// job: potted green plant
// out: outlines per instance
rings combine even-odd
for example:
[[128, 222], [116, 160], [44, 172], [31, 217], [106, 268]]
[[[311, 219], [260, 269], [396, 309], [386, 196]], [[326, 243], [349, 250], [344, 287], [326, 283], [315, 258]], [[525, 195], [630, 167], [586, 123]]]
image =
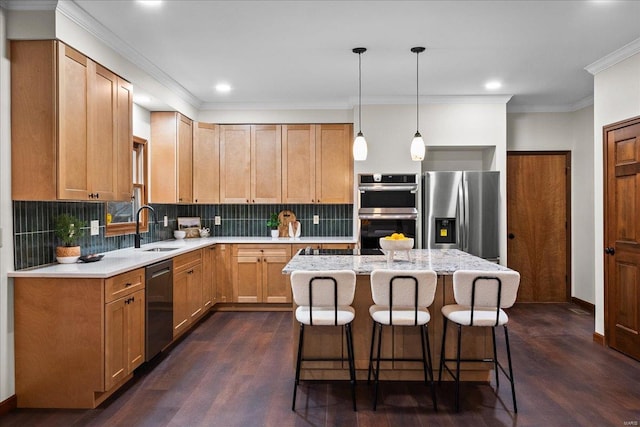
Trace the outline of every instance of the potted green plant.
[[274, 213], [272, 213], [267, 221], [267, 226], [270, 227], [271, 231], [271, 237], [275, 239], [279, 237], [279, 232], [278, 228], [280, 224], [280, 221], [278, 217], [278, 214]]
[[77, 240], [84, 235], [86, 222], [72, 215], [67, 214], [63, 214], [55, 218], [55, 235], [62, 241], [63, 245], [56, 247], [56, 258], [59, 263], [75, 263], [79, 258], [81, 254], [80, 247], [77, 243]]

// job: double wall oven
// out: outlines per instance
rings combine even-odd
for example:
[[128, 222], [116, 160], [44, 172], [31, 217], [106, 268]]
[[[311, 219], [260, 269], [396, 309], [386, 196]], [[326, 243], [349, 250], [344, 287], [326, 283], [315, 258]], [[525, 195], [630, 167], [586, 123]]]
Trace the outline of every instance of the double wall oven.
[[415, 238], [418, 214], [417, 207], [417, 200], [418, 186], [417, 175], [411, 174], [359, 174], [358, 179], [359, 207], [358, 214], [360, 225], [360, 247], [364, 249], [379, 248], [379, 238], [395, 233], [402, 233], [406, 236]]

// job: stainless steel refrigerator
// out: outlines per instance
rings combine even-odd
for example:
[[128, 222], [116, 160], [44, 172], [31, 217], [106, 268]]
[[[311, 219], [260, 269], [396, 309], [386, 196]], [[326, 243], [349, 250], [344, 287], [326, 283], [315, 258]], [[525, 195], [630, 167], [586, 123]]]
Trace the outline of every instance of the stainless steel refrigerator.
[[480, 257], [497, 261], [499, 257], [499, 171], [435, 171], [422, 174], [422, 217], [423, 247], [435, 249], [456, 248]]

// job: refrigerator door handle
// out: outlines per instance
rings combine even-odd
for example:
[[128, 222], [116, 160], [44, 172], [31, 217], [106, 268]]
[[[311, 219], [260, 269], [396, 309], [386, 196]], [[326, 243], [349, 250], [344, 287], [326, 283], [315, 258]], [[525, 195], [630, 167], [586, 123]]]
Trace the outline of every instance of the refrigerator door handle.
[[458, 188], [458, 227], [457, 225], [458, 231], [458, 248], [465, 251], [465, 239], [464, 216], [464, 194], [463, 185], [459, 185]]
[[463, 176], [463, 192], [464, 196], [463, 213], [464, 228], [465, 232], [463, 250], [468, 253], [469, 249], [469, 241], [467, 233], [469, 232], [469, 215], [468, 211], [469, 205], [469, 193], [468, 182], [465, 176]]

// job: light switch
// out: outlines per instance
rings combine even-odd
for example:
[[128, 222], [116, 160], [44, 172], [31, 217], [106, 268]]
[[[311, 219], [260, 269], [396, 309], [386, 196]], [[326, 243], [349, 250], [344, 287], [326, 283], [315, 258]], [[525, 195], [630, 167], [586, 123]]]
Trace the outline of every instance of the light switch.
[[319, 215], [313, 215], [313, 223], [314, 225], [318, 225], [319, 223]]
[[90, 223], [90, 235], [98, 235], [99, 233], [99, 220], [92, 220]]
[[215, 217], [214, 215], [214, 225], [218, 226], [221, 225], [221, 217], [216, 215]]

